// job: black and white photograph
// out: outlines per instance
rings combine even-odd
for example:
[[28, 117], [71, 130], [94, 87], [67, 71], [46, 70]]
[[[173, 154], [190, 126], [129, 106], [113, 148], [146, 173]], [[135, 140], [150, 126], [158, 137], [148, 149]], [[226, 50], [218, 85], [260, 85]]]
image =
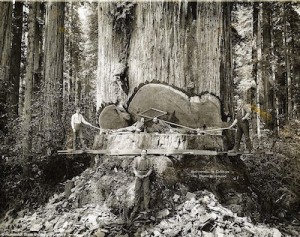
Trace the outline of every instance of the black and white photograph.
[[158, 0], [93, 0], [89, 1], [71, 0], [0, 0], [0, 236], [81, 237], [300, 237], [300, 1]]

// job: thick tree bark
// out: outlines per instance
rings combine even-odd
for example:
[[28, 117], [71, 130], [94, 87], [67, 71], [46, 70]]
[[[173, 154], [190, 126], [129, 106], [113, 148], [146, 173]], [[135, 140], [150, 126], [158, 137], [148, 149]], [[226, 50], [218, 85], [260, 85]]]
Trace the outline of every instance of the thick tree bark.
[[34, 2], [29, 5], [29, 17], [28, 21], [29, 25], [28, 38], [28, 44], [27, 63], [25, 79], [24, 105], [24, 115], [23, 126], [24, 136], [22, 146], [24, 167], [24, 174], [27, 175], [29, 174], [29, 170], [28, 163], [30, 160], [32, 144], [32, 123], [31, 125], [32, 117], [32, 109], [33, 89], [35, 70], [36, 60], [39, 61], [39, 57], [36, 57], [36, 52], [39, 56], [39, 52], [35, 49], [39, 47], [37, 34], [39, 33], [37, 26], [37, 18], [40, 2]]
[[66, 9], [66, 19], [65, 26], [67, 30], [66, 33], [65, 39], [66, 43], [65, 52], [66, 63], [66, 67], [68, 74], [69, 79], [68, 82], [68, 86], [65, 90], [65, 94], [68, 98], [67, 97], [68, 102], [74, 102], [75, 104], [76, 93], [75, 89], [76, 85], [76, 75], [74, 71], [75, 67], [73, 57], [74, 59], [73, 46], [74, 42], [73, 41], [72, 32], [73, 28], [72, 27], [74, 23], [73, 22], [73, 13], [74, 15], [73, 8], [72, 9], [73, 3], [71, 2], [67, 4]]
[[232, 3], [224, 3], [223, 20], [223, 31], [224, 36], [222, 42], [222, 46], [223, 52], [221, 53], [222, 57], [220, 72], [221, 79], [220, 86], [220, 91], [223, 91], [220, 95], [223, 111], [225, 115], [229, 115], [234, 116], [233, 107], [233, 99], [232, 94], [233, 94], [232, 63], [232, 58], [231, 25], [231, 13]]
[[23, 21], [23, 2], [15, 2], [13, 14], [14, 15], [12, 32], [13, 34], [12, 43], [11, 64], [10, 83], [9, 92], [7, 96], [8, 103], [11, 107], [8, 110], [8, 116], [11, 118], [16, 118], [18, 115], [19, 93], [20, 76], [21, 56], [21, 43], [22, 39]]
[[12, 9], [13, 5], [12, 2], [0, 2], [0, 89], [0, 131], [4, 131], [7, 122], [6, 107], [6, 97], [7, 91], [6, 89], [8, 84], [9, 78], [10, 67], [11, 45], [11, 35], [12, 29], [11, 31], [12, 23]]
[[56, 149], [62, 145], [63, 137], [64, 133], [61, 118], [63, 110], [63, 93], [62, 89], [63, 79], [64, 37], [65, 30], [64, 27], [64, 8], [65, 4], [61, 2], [48, 2], [47, 7], [46, 18], [45, 41], [44, 66], [45, 68], [44, 75], [45, 79], [44, 96], [44, 112], [43, 123], [44, 141], [43, 145], [47, 148], [47, 154], [51, 153], [52, 149]]
[[[134, 7], [127, 7], [122, 14], [116, 10], [114, 3], [99, 3], [99, 47], [97, 92], [97, 106], [108, 102], [127, 101], [138, 87], [147, 82], [161, 82], [179, 88], [191, 95], [199, 95], [206, 91], [220, 97], [220, 75], [221, 53], [221, 43], [223, 36], [222, 24], [223, 20], [223, 3], [216, 3], [198, 2], [192, 5], [187, 2], [158, 2], [152, 3], [140, 2]], [[116, 79], [115, 75], [122, 76]], [[118, 26], [122, 26], [120, 31]]]

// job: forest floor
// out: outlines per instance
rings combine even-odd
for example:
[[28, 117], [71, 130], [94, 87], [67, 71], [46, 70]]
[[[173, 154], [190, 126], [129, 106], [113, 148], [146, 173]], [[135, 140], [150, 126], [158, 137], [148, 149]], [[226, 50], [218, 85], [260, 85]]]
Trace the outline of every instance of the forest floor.
[[[294, 121], [282, 128], [277, 138], [271, 136], [265, 131], [260, 141], [254, 138], [254, 145], [262, 150], [272, 150], [274, 155], [244, 155], [240, 157], [245, 164], [250, 178], [252, 191], [257, 200], [258, 212], [243, 216], [222, 205], [215, 195], [206, 190], [191, 192], [183, 185], [179, 184], [175, 187], [162, 187], [161, 205], [152, 204], [153, 208], [150, 212], [142, 212], [133, 220], [128, 219], [130, 210], [122, 207], [125, 202], [133, 202], [133, 176], [127, 175], [130, 171], [125, 168], [129, 166], [113, 159], [94, 168], [89, 168], [89, 157], [85, 157], [80, 160], [70, 160], [59, 157], [48, 160], [41, 160], [33, 165], [32, 178], [25, 180], [21, 179], [22, 170], [16, 159], [12, 160], [2, 159], [0, 164], [2, 170], [1, 181], [1, 208], [2, 218], [0, 222], [0, 234], [11, 234], [30, 233], [63, 235], [67, 233], [82, 236], [90, 235], [99, 236], [198, 236], [220, 236], [269, 236], [300, 236], [300, 186], [299, 178], [300, 166], [300, 121]], [[108, 191], [113, 189], [115, 193]], [[99, 186], [99, 176], [101, 181]]]
[[[97, 204], [91, 200], [90, 192], [95, 184], [94, 180], [99, 180], [99, 175], [103, 175], [101, 168], [96, 170], [89, 168], [79, 176], [74, 177], [70, 182], [74, 184], [68, 194], [64, 192], [52, 196], [46, 204], [34, 209], [30, 208], [21, 210], [13, 218], [8, 212], [0, 224], [0, 233], [5, 235], [22, 234], [29, 234], [64, 235], [69, 234], [77, 236], [112, 236], [116, 237], [143, 236], [217, 236], [225, 235], [230, 236], [280, 236], [279, 230], [262, 224], [253, 224], [250, 217], [240, 217], [232, 211], [222, 206], [211, 192], [205, 191], [199, 191], [194, 193], [186, 192], [174, 192], [168, 201], [174, 204], [158, 209], [153, 209], [149, 212], [141, 212], [132, 220], [128, 219], [124, 210], [113, 207], [118, 200], [113, 200], [108, 197], [104, 200], [101, 196], [104, 194], [95, 193], [99, 198]], [[115, 186], [133, 183], [124, 171], [117, 171], [114, 169], [105, 173], [108, 186], [110, 182]], [[123, 199], [122, 194], [118, 198]]]

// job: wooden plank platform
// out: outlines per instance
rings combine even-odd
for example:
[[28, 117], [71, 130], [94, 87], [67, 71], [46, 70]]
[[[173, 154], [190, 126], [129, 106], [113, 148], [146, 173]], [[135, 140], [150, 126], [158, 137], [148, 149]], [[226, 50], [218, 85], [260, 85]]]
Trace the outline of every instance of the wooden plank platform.
[[220, 152], [217, 154], [227, 154], [229, 156], [233, 156], [248, 155], [273, 155], [273, 152], [268, 151], [266, 152], [254, 152], [250, 153], [240, 152]]
[[[96, 154], [115, 155], [138, 155], [141, 153], [141, 149], [129, 150], [73, 150], [69, 149], [71, 150], [60, 150], [59, 149], [58, 154], [68, 154], [72, 155], [83, 154]], [[203, 155], [217, 155], [218, 153], [219, 152], [208, 150], [178, 150], [158, 149], [147, 149], [147, 153], [149, 154], [158, 155], [174, 155], [178, 154], [178, 155], [182, 154]]]
[[[153, 155], [183, 155], [187, 154], [194, 155], [206, 155], [210, 156], [223, 155], [233, 156], [248, 155], [262, 154], [271, 155], [274, 153], [272, 152], [266, 152], [244, 153], [241, 152], [237, 153], [221, 152], [210, 150], [194, 150], [190, 149], [184, 150], [179, 150], [157, 149], [147, 149], [147, 153]], [[135, 156], [140, 154], [141, 153], [141, 149], [129, 150], [79, 150], [73, 150], [69, 149], [71, 150], [59, 150], [57, 154], [66, 155], [91, 154], [113, 155], [120, 156]]]
[[222, 132], [218, 131], [209, 132], [209, 131], [202, 130], [198, 133], [200, 134], [194, 133], [195, 134], [183, 133], [177, 132], [161, 133], [155, 132], [151, 133], [143, 132], [136, 133], [136, 132], [125, 131], [123, 132], [111, 131], [107, 133], [104, 132], [102, 135], [113, 136], [117, 135], [132, 134], [149, 134], [165, 136], [176, 135], [184, 136], [189, 137], [199, 136], [210, 135], [215, 136], [219, 136], [223, 137]]
[[[197, 155], [215, 155], [219, 154], [215, 151], [207, 150], [177, 150], [159, 149], [147, 149], [147, 154], [154, 155], [182, 155], [186, 154]], [[142, 151], [138, 149], [136, 150], [111, 150], [106, 154], [113, 155], [139, 155], [141, 152]]]
[[107, 154], [107, 150], [92, 150], [88, 149], [86, 150], [77, 150], [69, 149], [67, 150], [58, 150], [57, 152], [62, 155], [65, 154], [75, 155], [80, 154]]

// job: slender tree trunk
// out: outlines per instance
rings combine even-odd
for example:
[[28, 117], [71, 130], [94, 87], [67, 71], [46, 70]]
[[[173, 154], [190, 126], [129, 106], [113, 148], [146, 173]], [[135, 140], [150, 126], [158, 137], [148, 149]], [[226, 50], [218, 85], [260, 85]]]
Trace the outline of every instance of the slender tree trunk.
[[292, 117], [295, 119], [299, 118], [298, 117], [298, 111], [297, 94], [299, 90], [299, 71], [297, 68], [296, 58], [297, 56], [297, 47], [295, 41], [295, 37], [293, 37], [292, 40], [291, 44], [292, 44], [291, 48], [291, 52], [292, 58], [291, 56], [292, 74], [293, 82], [294, 86], [291, 89], [292, 96], [291, 94], [292, 100]]
[[37, 17], [39, 9], [40, 3], [38, 2], [34, 2], [29, 5], [29, 17], [28, 21], [29, 25], [28, 38], [28, 46], [27, 63], [25, 79], [24, 107], [24, 118], [23, 125], [24, 135], [22, 147], [23, 153], [23, 160], [24, 164], [23, 166], [25, 176], [29, 175], [29, 164], [31, 155], [32, 143], [32, 110], [33, 88], [35, 74], [35, 70], [36, 60], [39, 61], [39, 57], [34, 54], [39, 54], [36, 48], [40, 48], [39, 47], [37, 34], [39, 33], [37, 25]]
[[45, 68], [44, 75], [45, 79], [44, 96], [44, 107], [46, 108], [44, 111], [43, 127], [44, 135], [44, 145], [49, 155], [56, 149], [62, 145], [63, 137], [64, 133], [61, 118], [63, 111], [63, 70], [64, 48], [64, 35], [65, 31], [64, 26], [64, 9], [65, 3], [61, 2], [48, 2], [46, 15], [45, 44], [45, 62], [44, 64]]
[[34, 69], [33, 67], [34, 73], [33, 88], [34, 92], [39, 92], [41, 88], [42, 78], [42, 63], [43, 53], [42, 55], [43, 47], [43, 26], [44, 25], [39, 22], [40, 21], [44, 19], [44, 3], [40, 2], [37, 3], [36, 9], [37, 13], [36, 14], [37, 20], [35, 26], [35, 32], [36, 32], [34, 36], [35, 37], [34, 42]]
[[[276, 58], [274, 46], [274, 30], [273, 32], [274, 26], [273, 18], [274, 14], [274, 11], [271, 11], [269, 20], [270, 24], [270, 59], [269, 57], [270, 65], [270, 81], [272, 82], [272, 86], [270, 89], [272, 97], [270, 99], [272, 105], [271, 108], [272, 124], [272, 128], [274, 132], [274, 134], [278, 135], [279, 129], [279, 116], [278, 99], [277, 90], [276, 92], [277, 85], [275, 69], [276, 67]], [[271, 7], [274, 7], [274, 4], [272, 4]]]
[[259, 139], [261, 136], [261, 119], [260, 92], [260, 86], [262, 79], [262, 67], [261, 63], [262, 59], [262, 32], [261, 27], [262, 17], [261, 4], [258, 5], [258, 10], [257, 29], [257, 74], [256, 85], [257, 83], [256, 100], [256, 106], [259, 112], [260, 113], [256, 113], [257, 117], [256, 116], [257, 135]]
[[265, 116], [263, 118], [266, 124], [266, 128], [273, 129], [274, 127], [274, 120], [272, 110], [274, 106], [273, 101], [273, 91], [271, 81], [272, 81], [271, 56], [271, 24], [272, 8], [272, 4], [264, 2], [262, 6], [262, 30], [263, 34], [262, 45], [263, 57], [262, 72], [262, 76], [264, 92], [264, 100], [263, 107]]
[[11, 31], [12, 21], [12, 9], [13, 5], [12, 2], [0, 2], [0, 89], [0, 131], [5, 131], [5, 127], [7, 123], [6, 106], [6, 98], [7, 90], [6, 90], [9, 79], [10, 66], [11, 46], [11, 35], [12, 29]]
[[259, 3], [255, 2], [253, 4], [253, 39], [254, 41], [252, 51], [252, 57], [253, 63], [252, 76], [257, 85], [256, 90], [256, 91], [251, 90], [251, 104], [256, 106], [255, 107], [257, 112], [255, 118], [253, 115], [252, 124], [253, 132], [258, 132], [257, 120], [259, 120], [259, 115], [260, 111], [258, 107], [257, 98], [258, 95], [259, 97], [258, 70], [258, 48], [259, 44], [258, 41], [259, 15]]
[[73, 104], [78, 105], [82, 103], [81, 98], [82, 100], [82, 90], [83, 84], [80, 79], [81, 61], [81, 47], [80, 49], [81, 33], [80, 25], [78, 22], [79, 18], [78, 11], [79, 4], [75, 2], [69, 2], [66, 7], [66, 23], [65, 21], [66, 27], [66, 48], [65, 52], [67, 57], [66, 58], [67, 62], [65, 63], [68, 73], [68, 88], [65, 88], [66, 95], [64, 97], [68, 96], [68, 101]]
[[291, 80], [290, 60], [290, 53], [289, 44], [287, 40], [288, 38], [288, 29], [287, 25], [288, 23], [286, 13], [287, 15], [287, 11], [285, 5], [284, 6], [283, 10], [284, 18], [284, 40], [285, 58], [286, 76], [286, 89], [287, 97], [286, 95], [287, 107], [287, 119], [289, 120], [291, 119], [292, 109], [292, 104], [291, 85], [292, 81]]
[[279, 135], [280, 127], [280, 97], [280, 84], [279, 80], [280, 78], [278, 75], [278, 65], [280, 64], [276, 50], [281, 45], [282, 41], [281, 36], [282, 38], [282, 34], [277, 33], [277, 35], [275, 29], [274, 28], [279, 26], [277, 24], [276, 26], [275, 18], [276, 20], [276, 15], [278, 15], [281, 13], [277, 10], [276, 10], [272, 12], [271, 19], [272, 26], [271, 35], [271, 40], [272, 58], [273, 64], [272, 62], [271, 68], [271, 72], [273, 84], [273, 89], [274, 93], [273, 102], [274, 106], [273, 113], [275, 117], [274, 121], [275, 123], [275, 127], [274, 132], [277, 136]]
[[12, 42], [11, 65], [10, 86], [8, 96], [7, 94], [8, 104], [12, 106], [8, 110], [9, 115], [7, 115], [11, 118], [16, 118], [18, 115], [19, 92], [20, 76], [21, 54], [22, 28], [23, 30], [23, 2], [16, 1], [14, 7], [14, 12], [13, 10], [14, 19], [12, 31], [13, 35]]

